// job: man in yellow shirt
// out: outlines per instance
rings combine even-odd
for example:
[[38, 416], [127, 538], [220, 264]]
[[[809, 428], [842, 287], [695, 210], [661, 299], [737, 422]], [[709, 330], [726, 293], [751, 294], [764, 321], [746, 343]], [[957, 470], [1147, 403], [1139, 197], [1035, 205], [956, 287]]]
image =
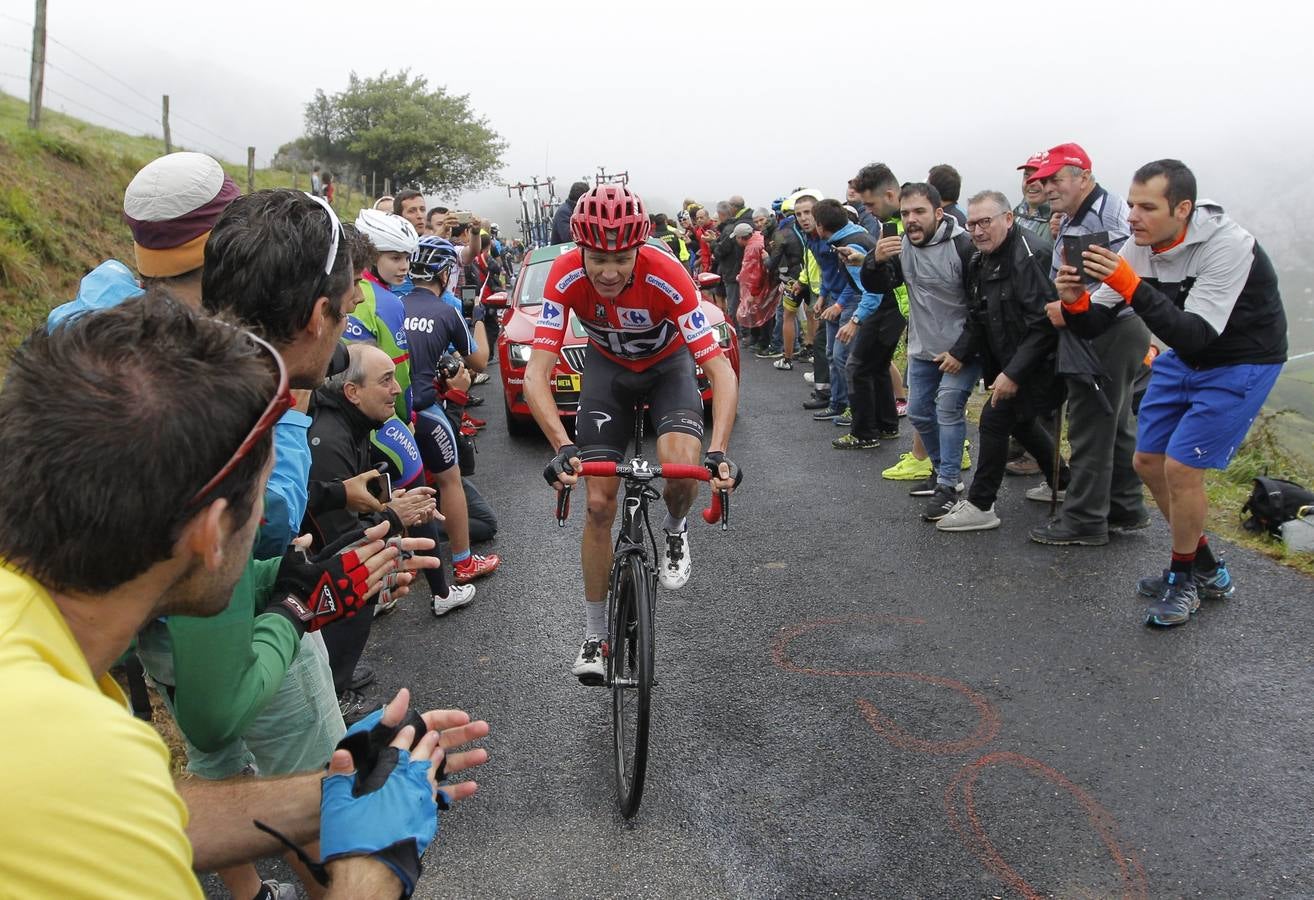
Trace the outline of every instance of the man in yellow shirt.
[[[327, 778], [317, 773], [281, 779], [172, 784], [167, 750], [153, 730], [130, 716], [108, 670], [143, 624], [162, 615], [212, 615], [224, 609], [248, 559], [261, 514], [259, 503], [273, 460], [270, 430], [290, 401], [286, 373], [276, 351], [247, 333], [194, 314], [164, 294], [152, 293], [35, 334], [14, 354], [0, 399], [0, 583], [0, 719], [7, 727], [0, 749], [0, 790], [7, 814], [0, 818], [0, 869], [4, 892], [23, 897], [200, 897], [194, 872], [279, 853], [281, 846], [251, 825], [256, 818], [302, 844], [319, 837], [329, 880], [328, 897], [408, 896], [419, 876], [421, 855], [436, 832], [435, 766], [450, 774], [484, 761], [482, 749], [443, 758], [443, 751], [488, 732], [459, 711], [429, 712], [400, 730], [409, 697], [404, 691], [365, 727], [392, 740], [382, 753], [336, 751]], [[356, 610], [399, 563], [380, 526], [357, 549], [311, 560], [298, 553], [284, 559], [272, 608], [305, 632]], [[441, 788], [444, 802], [473, 794], [473, 781]], [[206, 398], [206, 416], [178, 415], [200, 396]]]

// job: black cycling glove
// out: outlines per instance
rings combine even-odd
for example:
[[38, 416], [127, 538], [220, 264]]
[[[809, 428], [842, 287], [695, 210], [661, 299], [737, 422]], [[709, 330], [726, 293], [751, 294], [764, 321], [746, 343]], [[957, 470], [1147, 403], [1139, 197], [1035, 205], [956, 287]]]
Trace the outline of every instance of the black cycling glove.
[[725, 463], [729, 471], [729, 476], [733, 481], [733, 485], [737, 488], [741, 483], [743, 474], [739, 467], [721, 451], [708, 451], [703, 462], [714, 478], [721, 478], [719, 467], [721, 463]]
[[365, 594], [368, 590], [369, 569], [360, 560], [354, 548], [363, 540], [362, 529], [350, 533], [312, 557], [299, 547], [293, 547], [283, 557], [274, 584], [271, 603], [265, 612], [277, 612], [289, 619], [302, 633], [318, 630], [329, 623], [345, 617], [354, 617], [366, 604]]
[[568, 461], [572, 458], [579, 457], [579, 448], [573, 444], [567, 444], [562, 446], [558, 452], [543, 470], [544, 477], [549, 486], [556, 487], [559, 482], [559, 476], [564, 473], [569, 474], [575, 474], [575, 471]]

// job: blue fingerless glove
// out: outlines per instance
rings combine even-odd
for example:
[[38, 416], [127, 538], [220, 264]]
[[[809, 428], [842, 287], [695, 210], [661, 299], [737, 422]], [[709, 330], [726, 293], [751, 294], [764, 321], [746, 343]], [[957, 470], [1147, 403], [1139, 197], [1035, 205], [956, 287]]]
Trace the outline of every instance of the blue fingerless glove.
[[408, 751], [389, 747], [382, 752], [374, 769], [362, 775], [335, 775], [325, 778], [322, 782], [320, 848], [324, 864], [349, 856], [371, 856], [388, 865], [401, 881], [403, 898], [410, 896], [421, 874], [421, 856], [436, 834], [438, 826], [438, 810], [427, 776], [431, 764], [429, 760], [413, 761]]

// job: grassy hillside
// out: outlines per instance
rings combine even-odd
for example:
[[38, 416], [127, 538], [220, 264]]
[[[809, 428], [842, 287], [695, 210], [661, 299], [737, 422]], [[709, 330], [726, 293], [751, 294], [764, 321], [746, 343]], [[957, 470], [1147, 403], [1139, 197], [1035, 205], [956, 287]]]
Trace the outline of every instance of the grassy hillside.
[[[128, 135], [47, 110], [39, 133], [26, 129], [27, 103], [0, 92], [0, 371], [12, 348], [57, 305], [75, 296], [80, 276], [107, 258], [117, 258], [133, 266], [132, 241], [122, 218], [122, 197], [127, 184], [142, 166], [165, 151], [160, 139]], [[293, 186], [293, 172], [261, 169], [255, 172], [255, 189]], [[222, 161], [230, 177], [246, 190], [246, 165]], [[354, 217], [363, 197], [338, 197], [339, 214]], [[308, 175], [301, 173], [297, 186], [308, 188]]]

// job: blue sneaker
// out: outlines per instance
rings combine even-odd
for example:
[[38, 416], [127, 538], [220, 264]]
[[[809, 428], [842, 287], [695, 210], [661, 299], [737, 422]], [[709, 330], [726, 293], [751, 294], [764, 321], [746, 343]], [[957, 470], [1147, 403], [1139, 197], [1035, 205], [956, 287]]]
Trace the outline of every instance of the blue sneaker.
[[[1216, 569], [1212, 572], [1193, 571], [1193, 577], [1198, 594], [1203, 600], [1224, 600], [1232, 598], [1235, 592], [1235, 584], [1224, 561], [1220, 559]], [[1163, 576], [1155, 577], [1146, 577], [1139, 580], [1137, 586], [1138, 593], [1142, 596], [1154, 599], [1162, 596], [1166, 590], [1166, 570]]]
[[1164, 581], [1166, 589], [1163, 595], [1147, 607], [1145, 624], [1167, 627], [1185, 624], [1199, 608], [1201, 603], [1194, 577], [1185, 577], [1170, 571], [1165, 574]]

